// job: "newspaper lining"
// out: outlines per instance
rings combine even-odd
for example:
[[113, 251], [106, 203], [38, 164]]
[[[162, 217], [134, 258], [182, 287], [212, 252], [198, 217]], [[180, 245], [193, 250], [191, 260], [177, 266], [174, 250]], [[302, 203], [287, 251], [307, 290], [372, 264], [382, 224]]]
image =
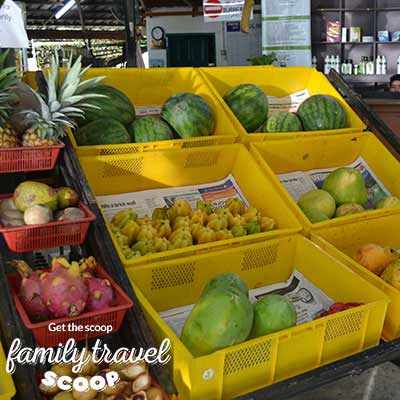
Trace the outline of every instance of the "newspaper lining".
[[196, 201], [201, 200], [210, 201], [213, 209], [223, 208], [227, 199], [232, 198], [240, 198], [248, 208], [249, 203], [241, 191], [233, 176], [230, 173], [226, 178], [215, 182], [199, 185], [148, 190], [144, 191], [104, 196], [100, 196], [97, 198], [107, 220], [111, 221], [113, 215], [120, 211], [130, 208], [134, 208], [135, 212], [141, 217], [146, 214], [150, 216], [155, 209], [166, 206], [171, 207], [176, 199], [187, 200], [193, 209], [196, 207]]
[[[306, 171], [299, 171], [278, 175], [278, 177], [289, 193], [296, 202], [306, 193], [315, 189], [321, 189], [324, 181], [330, 172], [338, 168], [333, 166], [333, 168], [317, 169]], [[353, 167], [362, 173], [366, 185], [369, 202], [365, 206], [366, 209], [373, 209], [376, 202], [382, 198], [391, 195], [391, 194], [379, 179], [365, 160], [361, 156], [351, 164], [346, 167]]]
[[[297, 325], [303, 324], [312, 320], [328, 309], [334, 302], [331, 298], [303, 276], [299, 271], [295, 269], [287, 281], [265, 286], [255, 289], [249, 290], [249, 301], [253, 303], [265, 296], [272, 293], [282, 295], [288, 298], [295, 306], [297, 314]], [[191, 304], [158, 313], [160, 316], [174, 332], [180, 338], [185, 322], [195, 304]]]

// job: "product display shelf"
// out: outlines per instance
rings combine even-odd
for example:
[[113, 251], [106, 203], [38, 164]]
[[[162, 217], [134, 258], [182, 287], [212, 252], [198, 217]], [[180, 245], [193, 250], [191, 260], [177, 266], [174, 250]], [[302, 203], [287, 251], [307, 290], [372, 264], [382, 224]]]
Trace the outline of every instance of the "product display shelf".
[[[52, 180], [52, 184], [56, 186], [55, 182], [70, 186], [76, 191], [97, 217], [97, 221], [90, 227], [86, 240], [82, 246], [70, 247], [75, 260], [88, 255], [94, 255], [99, 264], [103, 265], [105, 269], [132, 300], [135, 306], [127, 312], [119, 332], [99, 338], [113, 350], [123, 347], [134, 348], [144, 348], [155, 347], [152, 335], [145, 322], [139, 303], [111, 242], [94, 200], [71, 145], [67, 143], [68, 151], [64, 152], [56, 168], [50, 177], [38, 173], [26, 174], [1, 175], [2, 191], [12, 191], [20, 181], [30, 179], [42, 179], [46, 178]], [[47, 251], [31, 253], [10, 253], [2, 237], [0, 243], [0, 304], [0, 321], [2, 336], [2, 342], [6, 355], [14, 338], [20, 338], [24, 347], [36, 348], [37, 344], [30, 331], [25, 328], [11, 297], [6, 274], [11, 271], [8, 261], [14, 259], [25, 259], [30, 265], [43, 268], [48, 267], [46, 257]], [[13, 377], [17, 392], [15, 399], [19, 400], [34, 399], [40, 400], [41, 396], [37, 388], [37, 373], [44, 372], [42, 368], [19, 364]], [[162, 388], [168, 393], [176, 392], [169, 374], [168, 370], [160, 366], [150, 366], [150, 371]], [[67, 248], [60, 248], [55, 255], [64, 254]], [[86, 342], [79, 342], [77, 347], [83, 347]], [[90, 339], [88, 343], [90, 347], [96, 339]], [[42, 253], [45, 257], [36, 257]]]

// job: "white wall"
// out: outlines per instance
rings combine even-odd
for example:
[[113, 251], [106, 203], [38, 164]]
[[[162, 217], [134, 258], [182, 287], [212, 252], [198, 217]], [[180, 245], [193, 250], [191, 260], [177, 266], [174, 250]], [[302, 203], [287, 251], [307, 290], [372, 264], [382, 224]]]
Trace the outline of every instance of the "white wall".
[[[147, 17], [147, 32], [150, 66], [152, 59], [164, 59], [166, 66], [166, 50], [155, 50], [151, 49], [151, 31], [155, 26], [159, 26], [163, 27], [166, 33], [215, 33], [216, 45], [216, 58], [217, 66], [236, 65], [248, 65], [247, 58], [261, 55], [261, 18], [260, 14], [255, 14], [253, 19], [250, 24], [250, 32], [247, 34], [239, 32], [227, 32], [227, 25], [223, 22], [219, 22], [205, 23], [202, 15], [193, 17], [191, 16], [175, 16]], [[152, 9], [153, 12], [190, 11], [192, 9], [180, 7], [178, 8], [156, 8]]]

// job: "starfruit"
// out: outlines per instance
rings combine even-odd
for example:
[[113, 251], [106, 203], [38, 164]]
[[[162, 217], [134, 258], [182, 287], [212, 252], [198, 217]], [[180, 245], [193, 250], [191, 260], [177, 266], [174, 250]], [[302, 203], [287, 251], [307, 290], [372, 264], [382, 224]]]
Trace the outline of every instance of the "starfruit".
[[202, 210], [200, 209], [196, 209], [198, 210], [193, 211], [191, 215], [191, 222], [194, 223], [198, 223], [202, 225], [205, 225], [207, 221], [208, 217], [208, 214]]
[[233, 234], [227, 229], [223, 229], [215, 232], [216, 234], [216, 239], [217, 241], [222, 240], [232, 239], [233, 238]]
[[254, 207], [249, 207], [242, 216], [245, 218], [246, 222], [258, 222], [259, 218], [261, 218], [261, 215], [259, 211]]
[[185, 200], [179, 199], [175, 199], [174, 201], [174, 205], [170, 208], [169, 212], [172, 212], [172, 214], [175, 218], [181, 216], [190, 216], [192, 211], [190, 204]]
[[201, 229], [197, 232], [197, 242], [198, 244], [202, 244], [210, 242], [216, 241], [216, 234], [214, 230], [208, 227], [204, 227]]
[[117, 241], [120, 246], [124, 246], [128, 245], [129, 241], [128, 237], [119, 232], [117, 232], [113, 234]]
[[166, 206], [163, 207], [154, 209], [153, 213], [152, 214], [152, 220], [160, 220], [167, 219], [168, 217], [167, 213], [168, 211], [168, 207]]
[[131, 208], [129, 209], [117, 212], [113, 217], [111, 221], [112, 224], [120, 228], [122, 228], [127, 221], [130, 220], [135, 220], [137, 219], [137, 215], [135, 211]]
[[231, 198], [227, 200], [225, 204], [225, 207], [229, 209], [230, 212], [234, 215], [238, 214], [241, 215], [245, 213], [245, 205], [243, 201], [241, 199], [237, 198]]
[[195, 223], [191, 225], [191, 233], [194, 239], [197, 241], [198, 233], [202, 230], [200, 229], [205, 227], [201, 224], [199, 223]]
[[228, 219], [226, 216], [214, 213], [209, 216], [208, 219], [207, 227], [215, 231], [226, 229], [228, 226]]
[[143, 217], [139, 218], [136, 219], [136, 222], [140, 225], [151, 225], [152, 221], [150, 217], [149, 217], [146, 213]]
[[162, 220], [156, 220], [153, 226], [158, 232], [158, 235], [161, 237], [169, 238], [170, 235], [172, 231], [172, 229], [170, 225], [170, 221], [168, 219], [164, 219]]
[[259, 223], [255, 221], [253, 221], [248, 223], [243, 227], [247, 230], [247, 234], [249, 235], [259, 233], [261, 232], [261, 227]]
[[155, 249], [154, 242], [153, 240], [140, 240], [136, 242], [131, 248], [134, 252], [139, 252], [142, 256], [151, 253], [155, 253]]
[[166, 251], [171, 249], [172, 247], [171, 243], [165, 238], [156, 238], [154, 241], [154, 247], [156, 252], [161, 252]]
[[228, 220], [232, 215], [232, 214], [229, 209], [225, 208], [217, 208], [214, 213], [218, 215], [226, 217]]
[[247, 231], [245, 227], [241, 225], [236, 225], [232, 227], [231, 232], [234, 237], [240, 237], [245, 236], [247, 235]]
[[174, 231], [180, 228], [189, 228], [191, 224], [191, 220], [189, 216], [180, 216], [176, 217], [173, 223], [173, 231]]
[[190, 229], [188, 228], [180, 228], [174, 231], [173, 231], [169, 238], [170, 243], [172, 244], [179, 239], [180, 239], [183, 237], [185, 237], [192, 242], [193, 241]]
[[204, 211], [205, 213], [209, 215], [212, 214], [212, 205], [210, 201], [198, 200], [196, 204], [196, 209]]
[[238, 214], [234, 216], [232, 214], [232, 216], [228, 218], [228, 224], [229, 228], [231, 228], [236, 225], [240, 225], [242, 226], [246, 224], [246, 221], [244, 217]]
[[275, 221], [273, 218], [267, 217], [261, 217], [260, 220], [261, 231], [264, 232], [271, 230], [273, 230], [275, 227]]
[[138, 241], [141, 240], [152, 240], [159, 236], [157, 230], [150, 225], [142, 225], [140, 228], [136, 238]]
[[129, 220], [124, 226], [121, 230], [121, 233], [127, 236], [129, 241], [129, 246], [131, 246], [137, 239], [138, 234], [141, 228], [136, 222], [137, 221]]

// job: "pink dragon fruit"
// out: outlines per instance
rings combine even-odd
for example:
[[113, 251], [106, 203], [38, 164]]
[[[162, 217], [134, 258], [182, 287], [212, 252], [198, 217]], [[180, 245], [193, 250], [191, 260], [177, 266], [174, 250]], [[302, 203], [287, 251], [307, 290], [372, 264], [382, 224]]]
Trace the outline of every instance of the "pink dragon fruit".
[[89, 292], [86, 308], [87, 311], [93, 311], [102, 310], [110, 307], [113, 305], [114, 297], [114, 292], [112, 287], [110, 283], [107, 279], [96, 278], [92, 278], [86, 279], [86, 284], [88, 288]]
[[11, 263], [17, 270], [22, 279], [19, 290], [17, 294], [25, 310], [32, 321], [33, 322], [44, 321], [49, 319], [50, 315], [49, 311], [41, 299], [40, 295], [41, 293], [40, 280], [41, 270], [33, 271], [25, 261], [21, 260], [16, 260]]
[[41, 298], [44, 304], [47, 306], [53, 317], [57, 318], [68, 317], [74, 317], [79, 315], [84, 311], [88, 295], [88, 290], [83, 279], [80, 275], [79, 265], [75, 262], [69, 263], [65, 266], [65, 259], [62, 259], [62, 262], [57, 262], [57, 260], [53, 260], [51, 272], [46, 272], [41, 275]]

